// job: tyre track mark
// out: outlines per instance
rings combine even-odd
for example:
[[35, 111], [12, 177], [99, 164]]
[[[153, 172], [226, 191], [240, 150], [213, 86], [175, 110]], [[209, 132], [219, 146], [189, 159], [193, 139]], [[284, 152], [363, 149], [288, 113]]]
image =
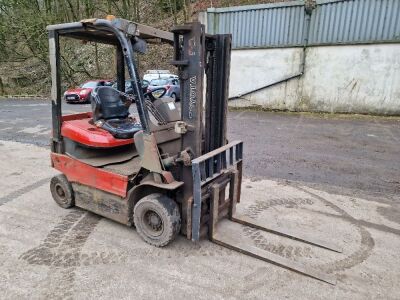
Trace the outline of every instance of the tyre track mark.
[[35, 189], [43, 185], [47, 182], [50, 182], [51, 177], [48, 177], [26, 186], [10, 193], [0, 198], [0, 206], [1, 206]]
[[[257, 229], [249, 227], [243, 227], [243, 233], [252, 240], [257, 247], [264, 250], [278, 255], [282, 257], [295, 259], [301, 257], [311, 258], [311, 248], [306, 246], [304, 247], [294, 246], [286, 246], [280, 243], [272, 243]], [[271, 208], [279, 206], [284, 206], [288, 208], [299, 208], [306, 205], [314, 205], [314, 201], [308, 198], [294, 197], [289, 197], [285, 198], [276, 198], [265, 201], [256, 201], [256, 203], [246, 208], [244, 214], [252, 219], [256, 219], [264, 211]]]
[[297, 189], [306, 193], [319, 200], [331, 208], [344, 217], [344, 219], [357, 228], [361, 237], [360, 248], [345, 258], [321, 265], [324, 269], [325, 268], [329, 274], [336, 271], [343, 271], [347, 269], [351, 268], [363, 262], [370, 256], [375, 245], [374, 240], [368, 230], [365, 229], [357, 220], [344, 210], [322, 197], [301, 187], [295, 186], [293, 187]]
[[42, 243], [38, 246], [22, 254], [19, 258], [33, 265], [42, 265], [49, 266], [48, 276], [45, 293], [45, 298], [54, 299], [69, 299], [73, 298], [73, 292], [75, 277], [75, 271], [77, 267], [81, 265], [81, 252], [83, 247], [89, 236], [97, 225], [101, 218], [99, 216], [79, 210], [74, 210], [65, 216], [49, 233]]
[[[356, 228], [361, 237], [360, 247], [356, 251], [342, 259], [318, 265], [328, 273], [332, 273], [336, 271], [342, 271], [353, 267], [365, 261], [371, 254], [374, 247], [375, 243], [371, 235], [361, 222], [353, 217], [345, 211], [324, 198], [301, 187], [291, 184], [292, 187], [304, 192], [328, 206], [341, 215], [333, 217], [339, 217], [348, 222]], [[257, 247], [286, 258], [291, 258], [295, 260], [300, 257], [312, 258], [312, 248], [308, 247], [296, 247], [288, 246], [278, 243], [278, 244], [269, 242], [267, 238], [263, 236], [260, 230], [244, 227], [242, 232], [251, 239]], [[286, 206], [292, 208], [298, 208], [305, 205], [313, 205], [315, 201], [305, 198], [284, 198], [282, 199], [273, 199], [269, 201], [259, 201], [247, 208], [245, 214], [249, 217], [255, 219], [265, 210], [277, 206]]]
[[246, 210], [245, 215], [254, 219], [258, 217], [262, 212], [263, 211], [272, 207], [279, 206], [284, 206], [288, 208], [299, 208], [300, 206], [309, 205], [313, 205], [314, 203], [315, 202], [308, 198], [275, 198], [267, 201], [258, 201], [257, 200], [255, 204], [249, 206]]
[[291, 258], [295, 260], [300, 257], [312, 258], [311, 253], [311, 248], [306, 246], [302, 247], [296, 246], [290, 246], [284, 245], [280, 243], [273, 243], [269, 242], [267, 238], [263, 236], [260, 230], [254, 228], [248, 227], [243, 228], [244, 235], [249, 237], [254, 243], [257, 247], [264, 250], [275, 254], [285, 258]]

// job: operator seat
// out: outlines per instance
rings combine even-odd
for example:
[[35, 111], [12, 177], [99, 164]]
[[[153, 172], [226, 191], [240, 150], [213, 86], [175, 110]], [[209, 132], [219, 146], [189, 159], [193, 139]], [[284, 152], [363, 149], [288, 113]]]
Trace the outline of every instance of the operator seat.
[[91, 103], [93, 114], [93, 120], [96, 125], [112, 134], [117, 139], [128, 139], [133, 137], [136, 132], [142, 130], [141, 125], [135, 122], [133, 119], [129, 118], [129, 105], [126, 105], [126, 100], [118, 91], [111, 87], [105, 86], [101, 86], [94, 89], [91, 94]]

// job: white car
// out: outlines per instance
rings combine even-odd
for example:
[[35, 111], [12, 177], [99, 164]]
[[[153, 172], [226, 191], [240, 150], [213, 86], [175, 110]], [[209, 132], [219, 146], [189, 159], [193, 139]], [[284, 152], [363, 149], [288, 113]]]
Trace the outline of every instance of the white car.
[[151, 80], [156, 79], [178, 79], [178, 76], [174, 74], [173, 74], [168, 70], [147, 70], [143, 77], [143, 79], [148, 81], [151, 82]]

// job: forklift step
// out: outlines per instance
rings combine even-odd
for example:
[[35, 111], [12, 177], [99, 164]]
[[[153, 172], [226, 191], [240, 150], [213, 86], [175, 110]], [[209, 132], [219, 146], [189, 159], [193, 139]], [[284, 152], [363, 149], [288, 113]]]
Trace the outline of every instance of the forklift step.
[[324, 273], [311, 267], [305, 266], [299, 263], [264, 250], [249, 244], [247, 240], [240, 236], [238, 233], [242, 231], [242, 225], [236, 222], [232, 222], [226, 218], [218, 223], [212, 237], [211, 238], [212, 242], [228, 248], [253, 257], [302, 274], [321, 281], [334, 285], [336, 284], [336, 277], [333, 275]]
[[289, 231], [282, 228], [272, 228], [269, 224], [268, 228], [263, 225], [258, 221], [251, 218], [242, 214], [236, 213], [232, 217], [232, 221], [254, 228], [285, 237], [306, 243], [312, 245], [339, 253], [343, 253], [343, 249], [337, 245], [328, 241], [323, 241], [318, 239], [299, 232], [294, 233]]

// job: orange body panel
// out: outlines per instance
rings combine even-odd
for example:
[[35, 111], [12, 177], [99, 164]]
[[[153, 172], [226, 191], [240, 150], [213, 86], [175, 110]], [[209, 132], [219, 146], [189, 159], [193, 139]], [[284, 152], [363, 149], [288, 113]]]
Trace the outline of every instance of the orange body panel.
[[51, 153], [52, 166], [64, 174], [70, 182], [75, 182], [108, 192], [123, 197], [127, 197], [128, 177], [88, 165], [70, 157], [69, 156], [55, 153]]

